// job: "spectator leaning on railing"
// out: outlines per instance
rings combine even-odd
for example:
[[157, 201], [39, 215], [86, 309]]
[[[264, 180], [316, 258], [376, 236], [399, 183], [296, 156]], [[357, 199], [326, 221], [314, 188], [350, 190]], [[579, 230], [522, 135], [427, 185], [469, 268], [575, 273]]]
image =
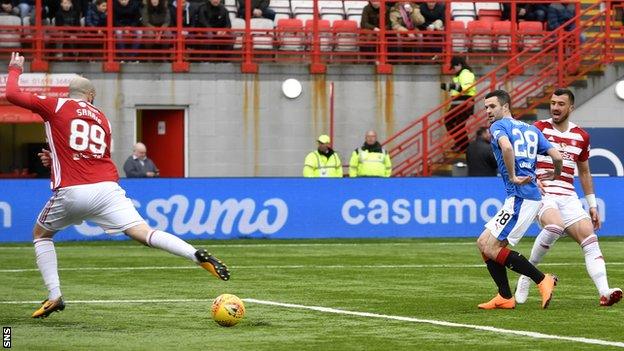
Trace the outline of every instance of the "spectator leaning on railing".
[[[369, 31], [380, 32], [380, 5], [382, 3], [378, 0], [369, 0], [368, 4], [363, 9], [360, 24], [360, 28]], [[366, 44], [361, 45], [360, 50], [363, 52], [376, 52], [376, 47], [375, 43], [379, 41], [378, 35], [369, 32], [369, 34], [364, 34], [363, 40]], [[389, 12], [386, 10], [386, 21], [385, 21], [387, 28], [389, 25]]]
[[[231, 28], [231, 24], [228, 11], [220, 0], [207, 0], [198, 8], [198, 27], [227, 29]], [[233, 45], [231, 42], [233, 39], [230, 33], [225, 30], [216, 30], [218, 31], [202, 33], [207, 39], [221, 41], [216, 43], [211, 43], [207, 45], [204, 45], [200, 48], [207, 50], [231, 50]], [[214, 57], [225, 57], [230, 55], [224, 53], [208, 54]]]
[[445, 7], [443, 3], [439, 3], [434, 1], [429, 1], [419, 4], [420, 12], [426, 21], [418, 27], [423, 30], [444, 30], [445, 11]]
[[397, 31], [397, 46], [390, 51], [410, 52], [414, 52], [418, 51], [418, 45], [416, 44], [419, 37], [415, 32], [419, 27], [426, 22], [420, 11], [419, 7], [410, 2], [398, 2], [390, 9], [389, 17], [392, 30]]

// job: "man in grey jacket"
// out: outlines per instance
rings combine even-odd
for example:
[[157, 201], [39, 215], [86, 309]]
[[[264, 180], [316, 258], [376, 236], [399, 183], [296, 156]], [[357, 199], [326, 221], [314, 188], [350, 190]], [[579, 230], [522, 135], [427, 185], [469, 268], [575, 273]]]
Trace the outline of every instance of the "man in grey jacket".
[[152, 160], [146, 157], [146, 147], [143, 143], [139, 142], [134, 145], [133, 150], [133, 154], [129, 156], [125, 163], [123, 168], [127, 178], [157, 177], [159, 176], [159, 171], [158, 169]]

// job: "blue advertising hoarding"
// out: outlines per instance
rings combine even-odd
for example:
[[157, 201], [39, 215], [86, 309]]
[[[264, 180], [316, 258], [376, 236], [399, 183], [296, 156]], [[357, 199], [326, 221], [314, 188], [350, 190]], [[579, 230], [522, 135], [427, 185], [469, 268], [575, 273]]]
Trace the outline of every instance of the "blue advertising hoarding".
[[[176, 234], [185, 239], [206, 238], [220, 239], [239, 238], [360, 238], [383, 237], [476, 237], [482, 230], [484, 223], [494, 215], [504, 200], [503, 184], [500, 178], [405, 178], [319, 179], [289, 178], [189, 178], [185, 179], [125, 179], [120, 183], [150, 226]], [[0, 242], [22, 242], [31, 240], [31, 233], [35, 218], [50, 196], [48, 180], [1, 180], [0, 185]], [[599, 235], [624, 235], [624, 221], [619, 214], [624, 213], [624, 177], [597, 177], [595, 183], [599, 206], [604, 224]], [[67, 228], [58, 234], [56, 240], [124, 240], [124, 235], [107, 235], [98, 227], [87, 222]], [[534, 235], [539, 231], [534, 225], [527, 234]]]

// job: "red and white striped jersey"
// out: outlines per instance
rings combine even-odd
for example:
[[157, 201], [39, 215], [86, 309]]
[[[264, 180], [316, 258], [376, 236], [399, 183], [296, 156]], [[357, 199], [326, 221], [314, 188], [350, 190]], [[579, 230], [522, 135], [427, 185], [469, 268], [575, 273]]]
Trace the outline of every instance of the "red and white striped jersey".
[[[557, 195], [576, 195], [573, 181], [577, 163], [588, 160], [590, 152], [590, 138], [587, 132], [572, 122], [569, 123], [569, 129], [562, 133], [553, 127], [552, 119], [534, 122], [534, 125], [543, 132], [544, 135], [561, 154], [563, 159], [563, 167], [561, 176], [558, 180], [550, 181], [543, 181], [545, 193]], [[536, 175], [539, 176], [554, 168], [552, 160], [549, 156], [538, 155], [536, 169]]]

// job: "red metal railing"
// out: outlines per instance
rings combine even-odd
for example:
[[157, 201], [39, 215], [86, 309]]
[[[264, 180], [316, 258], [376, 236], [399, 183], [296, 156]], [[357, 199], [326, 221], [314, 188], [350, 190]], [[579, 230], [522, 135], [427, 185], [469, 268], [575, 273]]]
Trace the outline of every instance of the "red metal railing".
[[[374, 64], [378, 73], [391, 73], [393, 64], [442, 64], [446, 71], [452, 55], [459, 53], [467, 57], [471, 64], [500, 64], [519, 54], [518, 41], [510, 38], [520, 38], [524, 33], [512, 25], [507, 36], [511, 39], [503, 46], [490, 42], [478, 44], [474, 39], [483, 33], [451, 29], [450, 0], [446, 0], [446, 28], [440, 31], [410, 31], [418, 37], [408, 40], [399, 32], [386, 29], [386, 4], [397, 0], [383, 0], [380, 8], [380, 30], [376, 31], [339, 27], [336, 23], [329, 29], [321, 25], [321, 21], [312, 21], [312, 26], [290, 29], [252, 29], [252, 22], [257, 23], [250, 16], [250, 11], [246, 12], [244, 28], [220, 29], [212, 28], [182, 28], [182, 6], [178, 6], [176, 14], [177, 26], [164, 28], [129, 27], [117, 28], [113, 26], [113, 6], [108, 6], [107, 26], [102, 28], [84, 27], [59, 27], [45, 26], [38, 15], [33, 26], [0, 27], [0, 31], [9, 31], [16, 34], [13, 44], [33, 60], [33, 71], [47, 71], [49, 62], [70, 60], [103, 62], [104, 71], [119, 71], [121, 61], [155, 61], [170, 62], [174, 72], [188, 71], [190, 62], [205, 61], [224, 61], [240, 63], [242, 72], [256, 72], [260, 62], [279, 62], [309, 64], [312, 73], [324, 73], [326, 64], [343, 63]], [[504, 0], [499, 2], [511, 5], [511, 16], [515, 24], [517, 0]], [[15, 49], [9, 45], [0, 45], [0, 53], [6, 54]], [[292, 42], [294, 37], [300, 41], [299, 49], [289, 48], [288, 41]], [[319, 6], [313, 6], [315, 19], [319, 17]], [[552, 3], [546, 0], [536, 0], [531, 3]], [[216, 31], [222, 31], [226, 35], [216, 35]], [[41, 0], [36, 0], [36, 6], [41, 6]], [[250, 0], [244, 0], [250, 10]], [[544, 30], [536, 35], [548, 35]], [[361, 51], [368, 46], [372, 51]], [[580, 4], [575, 2], [578, 14]], [[309, 0], [317, 5], [319, 0]], [[469, 1], [459, 0], [453, 3]], [[571, 0], [559, 0], [565, 3]]]
[[[465, 129], [459, 126], [447, 131], [444, 121], [454, 120], [465, 107], [479, 103], [489, 91], [500, 88], [509, 91], [512, 97], [516, 117], [524, 116], [549, 98], [549, 94], [545, 94], [546, 90], [556, 87], [565, 87], [604, 64], [613, 61], [613, 47], [610, 29], [610, 12], [601, 12], [581, 22], [580, 18], [600, 9], [601, 4], [597, 3], [589, 7], [572, 19], [567, 24], [576, 23], [575, 29], [566, 32], [563, 26], [528, 45], [523, 50], [482, 77], [474, 84], [480, 89], [473, 99], [457, 104], [453, 104], [453, 99], [449, 99], [428, 113], [415, 120], [385, 142], [394, 161], [394, 176], [430, 175], [438, 165], [442, 165], [455, 155], [448, 152], [452, 145], [454, 138], [467, 131], [471, 131], [485, 124], [485, 112], [479, 109], [466, 123]], [[584, 35], [590, 28], [597, 29], [597, 33], [591, 37]], [[512, 41], [522, 42], [528, 39], [534, 40], [525, 36]]]

